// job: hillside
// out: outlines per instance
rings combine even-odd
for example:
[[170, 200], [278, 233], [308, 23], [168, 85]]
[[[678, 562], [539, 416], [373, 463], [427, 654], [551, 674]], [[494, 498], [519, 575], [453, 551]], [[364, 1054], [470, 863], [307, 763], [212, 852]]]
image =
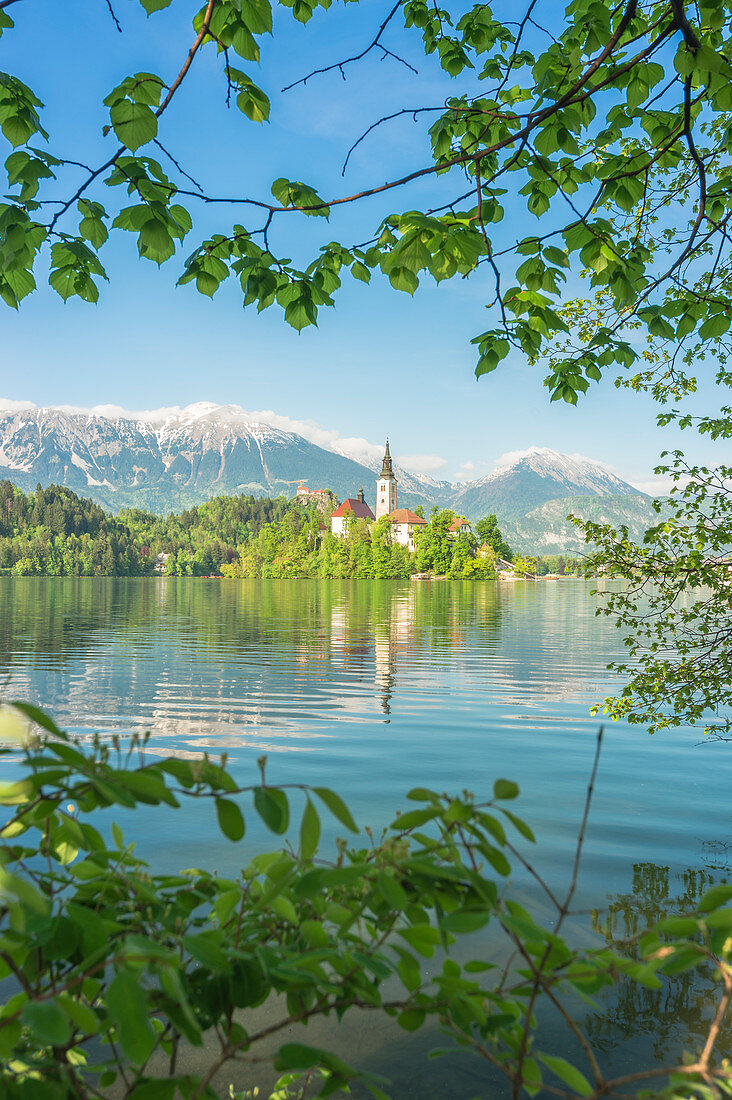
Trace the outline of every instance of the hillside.
[[641, 540], [645, 530], [660, 520], [648, 496], [637, 494], [618, 496], [574, 496], [548, 501], [520, 517], [506, 520], [501, 525], [504, 538], [518, 552], [536, 554], [587, 553], [588, 549], [580, 533], [566, 518], [569, 513], [597, 523], [607, 523], [616, 526], [627, 525], [631, 539]]

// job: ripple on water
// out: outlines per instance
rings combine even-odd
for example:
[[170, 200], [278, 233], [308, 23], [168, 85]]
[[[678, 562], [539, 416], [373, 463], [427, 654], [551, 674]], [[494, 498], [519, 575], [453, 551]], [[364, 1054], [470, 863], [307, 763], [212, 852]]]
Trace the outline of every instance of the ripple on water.
[[[420, 584], [377, 582], [236, 582], [212, 585], [191, 580], [37, 579], [20, 584], [0, 577], [0, 678], [10, 681], [5, 695], [30, 699], [49, 708], [60, 722], [82, 735], [151, 731], [150, 751], [157, 754], [229, 753], [230, 765], [243, 777], [253, 775], [257, 756], [272, 753], [271, 779], [305, 779], [336, 786], [363, 820], [387, 821], [406, 790], [417, 784], [489, 794], [497, 774], [516, 778], [523, 790], [521, 808], [542, 835], [542, 856], [552, 868], [566, 867], [581, 812], [597, 727], [588, 707], [613, 688], [605, 665], [623, 652], [619, 635], [608, 620], [594, 616], [597, 603], [584, 582], [566, 581], [550, 585]], [[693, 863], [703, 846], [730, 835], [728, 755], [723, 746], [695, 747], [688, 730], [651, 739], [641, 731], [617, 724], [608, 730], [587, 846], [584, 880], [590, 888], [625, 881], [633, 861], [660, 858], [672, 864]]]

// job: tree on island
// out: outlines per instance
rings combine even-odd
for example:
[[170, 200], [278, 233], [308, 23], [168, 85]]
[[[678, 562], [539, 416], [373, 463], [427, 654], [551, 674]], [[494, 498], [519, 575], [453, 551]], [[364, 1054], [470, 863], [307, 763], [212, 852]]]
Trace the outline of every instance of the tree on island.
[[496, 555], [508, 561], [512, 560], [513, 552], [504, 540], [499, 528], [496, 514], [490, 514], [477, 522], [475, 526], [476, 537], [480, 546], [486, 545], [492, 549]]

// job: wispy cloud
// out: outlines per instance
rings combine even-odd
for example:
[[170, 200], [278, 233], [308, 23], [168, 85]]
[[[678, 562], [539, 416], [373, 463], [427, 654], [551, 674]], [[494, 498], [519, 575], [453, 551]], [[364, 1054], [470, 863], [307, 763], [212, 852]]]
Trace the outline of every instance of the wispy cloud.
[[633, 478], [631, 484], [641, 492], [645, 493], [651, 496], [663, 496], [668, 494], [674, 484], [679, 484], [684, 485], [688, 483], [688, 479], [684, 479], [678, 483], [674, 481], [671, 477], [655, 475], [648, 478]]
[[397, 462], [402, 468], [418, 473], [429, 474], [445, 468], [448, 464], [448, 460], [441, 456], [434, 454], [416, 454], [412, 455], [397, 456]]
[[33, 402], [20, 400], [13, 400], [0, 398], [0, 412], [16, 413], [33, 410], [37, 407]]

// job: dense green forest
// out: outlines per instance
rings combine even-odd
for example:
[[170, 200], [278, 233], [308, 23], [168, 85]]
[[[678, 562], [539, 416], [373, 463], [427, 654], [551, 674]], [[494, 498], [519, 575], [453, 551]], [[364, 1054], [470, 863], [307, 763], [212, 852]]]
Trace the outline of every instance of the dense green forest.
[[[133, 508], [112, 517], [98, 505], [64, 487], [52, 486], [27, 495], [8, 481], [0, 481], [0, 573], [15, 575], [87, 576], [98, 575], [138, 576], [159, 572], [171, 575], [283, 578], [405, 578], [416, 572], [431, 572], [457, 578], [487, 579], [495, 576], [500, 559], [511, 560], [514, 555], [503, 539], [495, 516], [487, 516], [475, 525], [475, 534], [450, 535], [449, 528], [455, 513], [435, 507], [419, 535], [415, 554], [392, 542], [389, 522], [384, 518], [373, 524], [355, 520], [347, 524], [345, 537], [339, 539], [330, 533], [328, 516], [283, 497], [262, 499], [251, 496], [219, 497], [183, 512], [163, 517]], [[517, 570], [529, 573], [576, 572], [578, 563], [561, 557], [549, 559], [516, 559]]]
[[132, 532], [122, 523], [107, 515], [100, 506], [90, 500], [81, 498], [65, 487], [51, 486], [45, 489], [38, 486], [35, 493], [27, 495], [13, 486], [9, 481], [0, 481], [0, 570], [17, 575], [134, 575], [144, 572], [140, 550], [135, 544]]

